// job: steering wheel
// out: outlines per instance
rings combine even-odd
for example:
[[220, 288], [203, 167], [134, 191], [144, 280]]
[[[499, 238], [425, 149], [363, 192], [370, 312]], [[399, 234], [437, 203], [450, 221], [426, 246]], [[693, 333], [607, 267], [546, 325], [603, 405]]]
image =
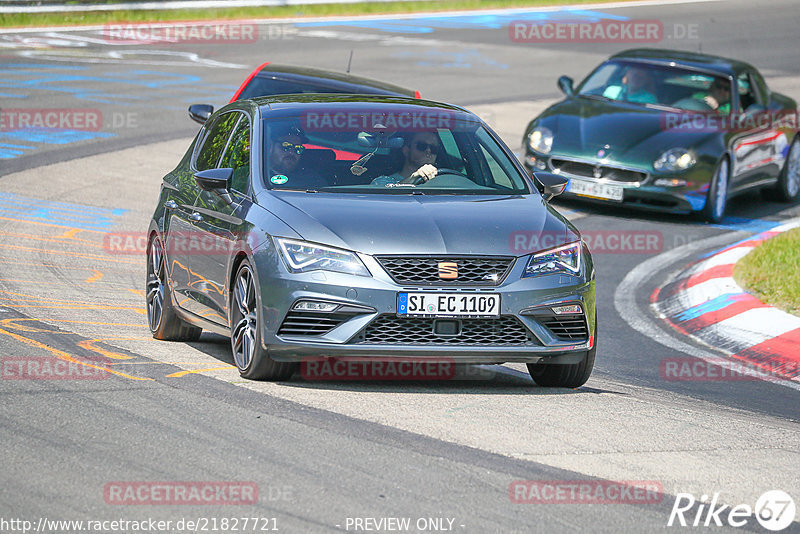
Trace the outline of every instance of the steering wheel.
[[[447, 174], [459, 176], [469, 179], [467, 175], [459, 171], [450, 168], [446, 168], [442, 167], [443, 168], [438, 168], [435, 177], [430, 180], [432, 180], [442, 175], [447, 175]], [[419, 181], [423, 178], [420, 176], [415, 179], [413, 183], [415, 185], [422, 183], [426, 183]]]

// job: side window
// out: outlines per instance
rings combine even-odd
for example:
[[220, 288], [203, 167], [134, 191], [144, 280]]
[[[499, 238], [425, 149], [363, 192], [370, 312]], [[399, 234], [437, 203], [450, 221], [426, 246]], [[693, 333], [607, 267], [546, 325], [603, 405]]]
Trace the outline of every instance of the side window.
[[246, 195], [249, 188], [250, 160], [250, 125], [249, 120], [246, 116], [242, 116], [228, 144], [228, 148], [223, 156], [220, 167], [234, 169], [233, 175], [230, 188]]
[[240, 115], [241, 114], [233, 112], [222, 116], [212, 125], [208, 134], [203, 142], [203, 145], [197, 157], [195, 164], [197, 170], [204, 170], [216, 168], [221, 155], [226, 146], [228, 138]]

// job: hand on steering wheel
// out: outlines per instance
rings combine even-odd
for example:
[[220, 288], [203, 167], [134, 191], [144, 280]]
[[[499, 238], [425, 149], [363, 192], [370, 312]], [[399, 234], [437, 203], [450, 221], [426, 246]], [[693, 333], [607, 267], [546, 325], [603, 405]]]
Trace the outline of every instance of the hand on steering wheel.
[[[451, 174], [467, 178], [467, 175], [451, 168], [444, 168], [444, 167], [436, 169], [433, 165], [427, 164], [424, 165], [414, 173], [411, 176], [414, 185], [424, 183], [436, 177], [446, 174]], [[434, 171], [431, 173], [431, 169]]]
[[438, 171], [436, 167], [430, 164], [425, 164], [416, 171], [410, 175], [410, 183], [414, 184], [418, 184], [423, 183], [428, 181], [436, 176]]

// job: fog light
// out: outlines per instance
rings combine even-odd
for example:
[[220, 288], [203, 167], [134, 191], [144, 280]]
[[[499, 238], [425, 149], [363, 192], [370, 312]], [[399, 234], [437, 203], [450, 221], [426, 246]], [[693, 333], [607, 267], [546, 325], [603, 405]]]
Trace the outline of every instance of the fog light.
[[654, 185], [664, 187], [684, 187], [688, 185], [688, 183], [686, 180], [678, 179], [673, 179], [662, 178], [655, 180]]
[[293, 310], [304, 311], [313, 311], [330, 312], [336, 309], [339, 305], [339, 304], [317, 301], [309, 301], [299, 301], [294, 305]]
[[566, 305], [562, 306], [555, 306], [550, 309], [557, 315], [572, 314], [578, 314], [582, 313], [582, 309], [580, 305]]

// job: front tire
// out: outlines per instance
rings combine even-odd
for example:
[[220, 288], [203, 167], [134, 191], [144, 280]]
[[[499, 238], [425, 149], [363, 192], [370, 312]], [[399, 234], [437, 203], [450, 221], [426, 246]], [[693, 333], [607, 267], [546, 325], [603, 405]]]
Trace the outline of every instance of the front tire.
[[252, 269], [248, 261], [244, 260], [239, 267], [236, 275], [231, 293], [231, 345], [235, 363], [242, 377], [255, 380], [285, 380], [291, 377], [295, 370], [296, 366], [293, 362], [280, 362], [272, 359], [266, 350], [262, 348], [260, 321], [256, 295], [256, 285]]
[[527, 364], [528, 371], [531, 377], [538, 386], [545, 387], [578, 388], [587, 382], [592, 372], [594, 365], [597, 348], [597, 325], [595, 322], [594, 339], [594, 345], [590, 350], [586, 352], [584, 357], [579, 363], [571, 364], [547, 364], [543, 363]]
[[152, 334], [155, 339], [172, 341], [197, 341], [203, 330], [185, 322], [177, 316], [172, 305], [171, 291], [168, 282], [165, 251], [162, 240], [158, 235], [154, 234], [148, 243], [147, 254], [148, 265], [147, 269], [146, 296], [148, 323]]
[[797, 200], [800, 195], [800, 136], [795, 136], [788, 153], [787, 158], [780, 174], [778, 183], [772, 188], [763, 190], [766, 198], [770, 200], [775, 200], [781, 202], [793, 202]]
[[729, 161], [727, 156], [723, 156], [716, 168], [709, 189], [707, 196], [706, 204], [703, 210], [703, 217], [709, 222], [717, 224], [723, 220], [727, 206], [730, 171]]

